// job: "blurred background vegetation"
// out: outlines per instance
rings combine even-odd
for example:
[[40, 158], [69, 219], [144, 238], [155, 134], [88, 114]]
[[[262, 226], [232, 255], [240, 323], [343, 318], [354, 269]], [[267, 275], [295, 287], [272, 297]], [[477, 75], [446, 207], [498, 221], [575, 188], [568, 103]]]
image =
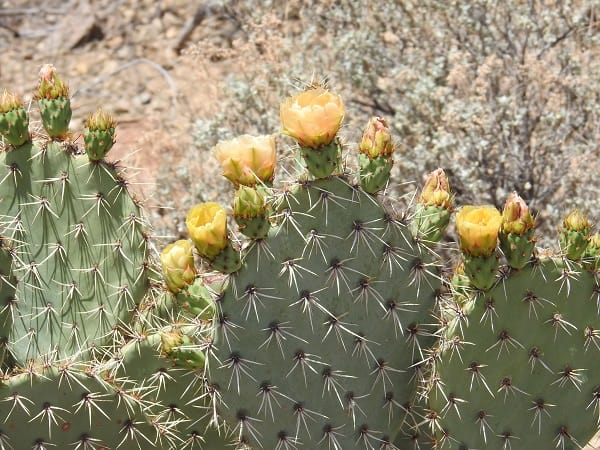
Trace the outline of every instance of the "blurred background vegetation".
[[[70, 79], [79, 123], [100, 104], [119, 118], [117, 157], [135, 168], [132, 188], [145, 198], [158, 236], [178, 237], [187, 208], [202, 200], [230, 201], [230, 186], [220, 177], [210, 150], [219, 140], [245, 133], [266, 134], [279, 132], [279, 103], [287, 96], [313, 82], [325, 83], [345, 99], [347, 114], [341, 136], [352, 151], [371, 115], [386, 118], [398, 145], [390, 193], [404, 208], [429, 171], [441, 166], [447, 171], [459, 205], [489, 203], [501, 208], [510, 191], [518, 191], [537, 214], [541, 244], [556, 247], [555, 230], [568, 209], [584, 209], [596, 222], [600, 219], [600, 0], [412, 0], [366, 1], [243, 0], [196, 2], [178, 0], [148, 1], [71, 0], [67, 1], [0, 1], [0, 49], [3, 53], [0, 84], [30, 98], [39, 64], [52, 61], [63, 78]], [[291, 156], [290, 141], [279, 139], [282, 155]]]

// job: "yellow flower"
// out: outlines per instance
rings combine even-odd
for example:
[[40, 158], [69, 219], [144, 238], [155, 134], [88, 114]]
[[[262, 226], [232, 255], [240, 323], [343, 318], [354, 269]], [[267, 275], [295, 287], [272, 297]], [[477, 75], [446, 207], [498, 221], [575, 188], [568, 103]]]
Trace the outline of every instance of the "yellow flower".
[[465, 206], [457, 213], [456, 220], [456, 224], [459, 237], [461, 250], [468, 255], [476, 257], [483, 257], [492, 255], [496, 249], [498, 238], [498, 234], [502, 219], [500, 212], [494, 206]]
[[341, 98], [321, 87], [317, 87], [288, 98], [280, 107], [280, 117], [283, 128], [283, 133], [291, 136], [296, 139], [301, 146], [313, 148], [330, 144], [334, 139], [341, 125], [344, 115], [344, 106]]
[[243, 135], [228, 141], [224, 141], [220, 142], [214, 147], [213, 151], [223, 170], [223, 175], [231, 181], [236, 187], [240, 184], [250, 186], [257, 184], [261, 181], [270, 183], [273, 179], [276, 159], [276, 149], [274, 136], [268, 135], [260, 136]]
[[200, 255], [209, 259], [213, 259], [228, 245], [227, 232], [227, 218], [226, 213], [223, 207], [217, 203], [211, 202], [196, 205], [189, 211], [186, 220], [186, 225], [188, 233], [195, 245]]
[[187, 240], [179, 240], [167, 246], [161, 253], [160, 258], [164, 277], [168, 287], [172, 292], [176, 293], [192, 283], [196, 277], [191, 241]]

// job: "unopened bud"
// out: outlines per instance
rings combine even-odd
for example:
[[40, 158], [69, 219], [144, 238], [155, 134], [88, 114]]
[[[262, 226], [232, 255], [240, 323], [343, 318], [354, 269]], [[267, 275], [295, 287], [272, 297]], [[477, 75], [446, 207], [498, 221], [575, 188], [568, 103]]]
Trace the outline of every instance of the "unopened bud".
[[563, 227], [560, 231], [559, 240], [560, 238], [561, 248], [567, 258], [571, 260], [579, 260], [585, 251], [589, 241], [592, 227], [592, 223], [588, 220], [587, 216], [578, 210], [574, 210], [563, 220]]
[[394, 150], [394, 146], [392, 142], [392, 138], [386, 122], [382, 117], [372, 117], [369, 121], [362, 138], [359, 148], [359, 152], [366, 155], [371, 159], [381, 157], [390, 156]]
[[448, 210], [450, 210], [452, 206], [453, 197], [450, 191], [448, 179], [443, 169], [439, 168], [429, 174], [425, 182], [419, 201], [429, 206], [440, 206]]
[[177, 293], [192, 283], [196, 276], [194, 261], [194, 257], [192, 251], [192, 243], [188, 240], [179, 240], [167, 246], [163, 251], [160, 256], [163, 274], [168, 287], [173, 293]]
[[90, 160], [97, 161], [103, 159], [107, 152], [111, 149], [114, 144], [115, 126], [115, 120], [101, 109], [88, 117], [84, 131], [84, 143], [86, 152]]
[[533, 229], [535, 222], [525, 201], [514, 191], [507, 199], [503, 210], [502, 221], [502, 231], [505, 233], [510, 233], [522, 235]]
[[23, 102], [15, 95], [5, 90], [0, 98], [0, 114], [2, 114], [16, 110], [23, 107]]
[[262, 215], [265, 211], [265, 202], [263, 197], [257, 189], [242, 185], [236, 192], [233, 208], [234, 216], [249, 219]]
[[590, 232], [592, 225], [587, 216], [578, 210], [574, 210], [564, 219], [563, 223], [563, 227], [571, 231], [580, 232], [588, 234]]
[[46, 64], [40, 69], [39, 76], [39, 84], [36, 97], [39, 99], [55, 99], [60, 97], [69, 98], [69, 88], [57, 75], [54, 66], [50, 64]]

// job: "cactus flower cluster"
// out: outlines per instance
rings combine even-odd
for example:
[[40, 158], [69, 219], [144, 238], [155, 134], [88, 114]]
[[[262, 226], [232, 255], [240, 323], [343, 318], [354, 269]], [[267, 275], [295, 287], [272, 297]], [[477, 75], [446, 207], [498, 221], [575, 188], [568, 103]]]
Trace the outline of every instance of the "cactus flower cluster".
[[[279, 189], [275, 136], [243, 136], [219, 143], [212, 152], [234, 190], [230, 209], [212, 201], [191, 207], [186, 218], [188, 239], [179, 239], [154, 256], [149, 227], [117, 164], [105, 159], [115, 139], [115, 119], [100, 110], [88, 118], [84, 132], [84, 152], [68, 140], [68, 89], [50, 65], [42, 67], [37, 97], [48, 138], [31, 140], [24, 104], [6, 91], [0, 102], [0, 317], [0, 449], [74, 448], [78, 449], [241, 450], [415, 450], [581, 448], [598, 430], [600, 403], [600, 238], [588, 216], [576, 210], [566, 217], [559, 234], [560, 252], [536, 248], [534, 213], [516, 192], [508, 196], [502, 212], [492, 206], [456, 206], [449, 178], [441, 168], [429, 173], [415, 203], [400, 213], [388, 193], [394, 156], [394, 139], [383, 118], [371, 117], [356, 150], [360, 168], [342, 167], [343, 138], [338, 134], [345, 112], [341, 98], [322, 87], [313, 87], [284, 101], [280, 109], [283, 133], [297, 141], [304, 166]], [[437, 250], [450, 222], [454, 211], [460, 258], [449, 278], [442, 268], [450, 266]]]

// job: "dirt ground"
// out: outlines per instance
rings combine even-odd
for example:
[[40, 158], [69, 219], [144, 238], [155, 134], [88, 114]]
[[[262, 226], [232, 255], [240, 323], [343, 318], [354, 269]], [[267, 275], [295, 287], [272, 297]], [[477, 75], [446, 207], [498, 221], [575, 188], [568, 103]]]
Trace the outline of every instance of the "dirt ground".
[[[146, 206], [152, 213], [156, 177], [168, 155], [170, 163], [186, 164], [185, 158], [189, 157], [191, 123], [198, 117], [209, 117], [217, 104], [219, 89], [216, 81], [227, 68], [224, 63], [199, 64], [195, 58], [185, 53], [187, 44], [211, 43], [224, 46], [236, 31], [235, 24], [223, 19], [218, 6], [212, 7], [210, 2], [193, 2], [182, 0], [123, 0], [119, 1], [107, 0], [10, 0], [0, 2], [0, 90], [7, 89], [22, 96], [27, 103], [32, 99], [39, 69], [45, 63], [53, 64], [61, 78], [68, 81], [72, 96], [73, 118], [71, 125], [74, 139], [78, 139], [86, 117], [101, 107], [117, 119], [117, 142], [108, 159], [119, 160], [127, 167], [136, 193], [146, 200]], [[32, 104], [31, 121], [37, 120], [37, 108]]]
[[[234, 22], [223, 18], [216, 6], [211, 7], [209, 2], [194, 2], [187, 0], [67, 0], [0, 0], [0, 90], [7, 89], [22, 96], [26, 102], [31, 101], [39, 68], [46, 63], [54, 63], [60, 77], [69, 81], [74, 113], [71, 127], [77, 140], [86, 117], [100, 106], [118, 118], [117, 143], [110, 157], [129, 167], [137, 194], [147, 200], [146, 205], [151, 211], [159, 206], [153, 203], [158, 170], [166, 163], [168, 154], [170, 164], [186, 164], [191, 141], [190, 126], [196, 117], [209, 117], [217, 106], [220, 92], [218, 80], [230, 69], [225, 61], [202, 64], [186, 53], [186, 45], [207, 43], [227, 46], [238, 30]], [[36, 121], [36, 108], [32, 107], [32, 120]]]

